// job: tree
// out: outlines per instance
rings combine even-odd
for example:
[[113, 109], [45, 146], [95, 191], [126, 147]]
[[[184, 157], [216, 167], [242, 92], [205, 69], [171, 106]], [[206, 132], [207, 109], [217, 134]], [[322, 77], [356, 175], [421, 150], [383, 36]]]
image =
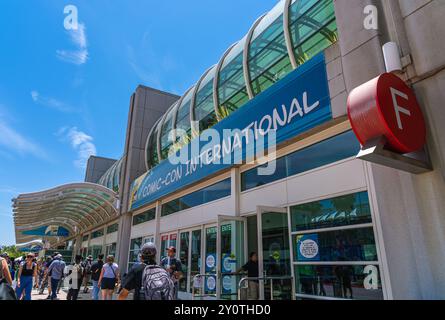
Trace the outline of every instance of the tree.
[[0, 252], [3, 253], [7, 253], [9, 257], [11, 257], [15, 258], [19, 257], [23, 255], [23, 252], [19, 251], [15, 245], [10, 245], [12, 246], [0, 246]]

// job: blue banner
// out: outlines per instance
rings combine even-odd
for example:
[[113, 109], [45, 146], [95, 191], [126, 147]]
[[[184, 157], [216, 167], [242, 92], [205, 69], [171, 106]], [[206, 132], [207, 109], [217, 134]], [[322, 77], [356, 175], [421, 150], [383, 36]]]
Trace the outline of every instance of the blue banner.
[[[197, 138], [176, 153], [189, 154], [188, 161], [172, 164], [172, 157], [162, 162], [147, 173], [134, 181], [131, 189], [130, 210], [136, 209], [217, 173], [251, 157], [259, 155], [272, 146], [267, 137], [275, 135], [274, 144], [280, 144], [327, 121], [332, 119], [330, 100], [324, 54], [321, 53], [290, 73], [284, 78], [248, 102], [242, 107], [212, 127], [217, 132], [219, 137], [216, 142], [213, 136], [204, 141], [203, 137], [211, 131], [205, 131]], [[227, 129], [240, 132], [231, 136], [227, 136]], [[262, 148], [259, 143], [260, 137], [265, 142]], [[225, 161], [228, 157], [232, 161]]]
[[52, 226], [43, 226], [35, 229], [23, 231], [22, 234], [25, 235], [39, 236], [54, 237], [65, 237], [69, 236], [69, 231], [65, 228], [64, 227], [51, 225]]

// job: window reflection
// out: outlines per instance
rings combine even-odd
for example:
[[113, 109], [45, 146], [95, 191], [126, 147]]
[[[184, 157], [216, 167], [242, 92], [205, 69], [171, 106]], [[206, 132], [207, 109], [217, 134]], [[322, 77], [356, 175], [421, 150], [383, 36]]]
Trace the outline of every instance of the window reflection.
[[299, 265], [295, 266], [296, 286], [297, 295], [301, 294], [308, 295], [349, 299], [368, 300], [379, 300], [383, 299], [383, 295], [378, 266], [373, 266], [367, 268], [363, 265], [358, 266], [350, 265], [321, 265], [317, 266], [309, 265]]

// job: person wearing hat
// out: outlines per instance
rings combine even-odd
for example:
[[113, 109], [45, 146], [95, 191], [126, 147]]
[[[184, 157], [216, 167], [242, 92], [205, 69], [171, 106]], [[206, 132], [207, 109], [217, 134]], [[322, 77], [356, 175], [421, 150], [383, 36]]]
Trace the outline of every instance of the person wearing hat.
[[[174, 285], [166, 271], [161, 267], [157, 265], [156, 260], [157, 249], [154, 243], [149, 242], [142, 246], [140, 254], [140, 263], [134, 264], [126, 276], [123, 280], [118, 300], [126, 300], [131, 290], [134, 290], [133, 300], [152, 300], [156, 299], [155, 296], [146, 296], [144, 291], [147, 287], [156, 288], [154, 286], [162, 285], [162, 290], [159, 286], [154, 292], [162, 292], [161, 296], [166, 300], [172, 300], [174, 297], [173, 293], [174, 289]], [[150, 279], [155, 279], [158, 281], [152, 281], [150, 285]], [[165, 283], [162, 279], [166, 279]], [[145, 273], [146, 277], [143, 280]], [[151, 273], [151, 276], [146, 276]]]
[[57, 254], [52, 261], [48, 270], [48, 274], [50, 275], [51, 279], [50, 278], [51, 290], [51, 295], [50, 299], [53, 300], [57, 300], [57, 289], [60, 282], [63, 277], [66, 264], [63, 260], [62, 258], [63, 258], [61, 254]]
[[66, 299], [69, 300], [75, 301], [78, 299], [78, 295], [81, 287], [82, 282], [83, 268], [81, 264], [82, 258], [82, 256], [78, 255], [76, 255], [75, 260], [75, 262], [68, 274], [69, 275], [71, 275], [70, 285]]
[[34, 261], [35, 255], [29, 252], [26, 256], [25, 260], [21, 262], [19, 270], [17, 283], [16, 294], [19, 299], [23, 296], [21, 295], [24, 294], [24, 300], [31, 300], [31, 293], [33, 285], [33, 278], [37, 283], [37, 266]]
[[175, 299], [178, 299], [179, 281], [182, 277], [182, 265], [179, 259], [176, 258], [176, 248], [173, 246], [171, 246], [166, 249], [167, 251], [167, 257], [166, 257], [162, 259], [160, 264], [169, 274], [171, 278], [175, 285]]
[[93, 261], [93, 256], [91, 255], [89, 255], [86, 260], [82, 263], [83, 271], [83, 284], [84, 288], [83, 293], [88, 293], [88, 285], [91, 279], [92, 272], [91, 269]]

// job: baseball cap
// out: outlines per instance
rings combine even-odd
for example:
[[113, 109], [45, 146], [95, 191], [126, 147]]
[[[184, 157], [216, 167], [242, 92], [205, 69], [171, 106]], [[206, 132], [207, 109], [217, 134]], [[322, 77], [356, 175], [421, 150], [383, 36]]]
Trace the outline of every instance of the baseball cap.
[[154, 243], [150, 242], [148, 242], [143, 245], [141, 249], [141, 255], [144, 256], [155, 256], [157, 252], [156, 246]]
[[176, 248], [173, 246], [171, 246], [167, 248], [166, 251], [170, 251], [170, 250], [174, 252], [176, 252]]

